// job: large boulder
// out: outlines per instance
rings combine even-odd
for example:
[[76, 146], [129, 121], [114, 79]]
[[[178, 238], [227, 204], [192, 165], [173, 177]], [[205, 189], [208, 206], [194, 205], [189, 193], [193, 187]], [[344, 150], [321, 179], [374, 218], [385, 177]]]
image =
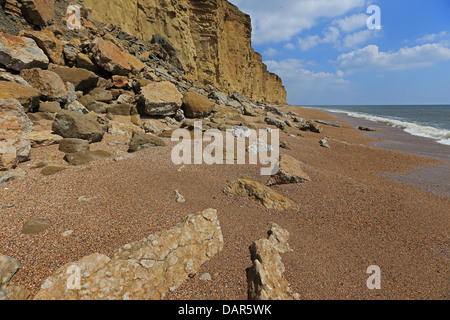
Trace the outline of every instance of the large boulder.
[[119, 47], [110, 41], [97, 38], [95, 44], [92, 49], [93, 54], [98, 65], [102, 67], [105, 70], [116, 75], [120, 75], [124, 76], [131, 72], [132, 68], [127, 61], [127, 55], [124, 54]]
[[162, 81], [149, 84], [141, 89], [140, 104], [146, 114], [153, 116], [170, 116], [175, 115], [182, 105], [182, 99], [183, 97], [175, 85], [170, 82], [166, 81]]
[[54, 34], [54, 33], [49, 30], [36, 31], [28, 30], [24, 30], [19, 33], [19, 35], [25, 37], [33, 39], [36, 43], [44, 52], [50, 59], [54, 63], [60, 65], [64, 65], [65, 63], [63, 55], [63, 44]]
[[15, 99], [19, 101], [21, 105], [25, 108], [25, 111], [28, 111], [38, 107], [39, 105], [39, 99], [41, 95], [40, 91], [34, 88], [13, 82], [0, 81], [0, 99]]
[[103, 139], [104, 133], [103, 129], [97, 121], [90, 116], [79, 112], [73, 111], [64, 110], [57, 114], [54, 121], [52, 125], [52, 130], [57, 134], [65, 138], [76, 138], [86, 140], [91, 143], [95, 142], [99, 142]]
[[50, 24], [54, 17], [54, 0], [21, 0], [22, 7], [22, 11], [28, 21], [35, 25], [40, 26], [44, 26]]
[[68, 91], [63, 81], [57, 73], [48, 70], [44, 70], [37, 68], [33, 68], [21, 71], [21, 76], [30, 84], [41, 92], [42, 96], [49, 100], [52, 100], [60, 102], [66, 102], [68, 98]]
[[189, 118], [201, 118], [206, 117], [211, 113], [212, 107], [216, 104], [207, 98], [199, 93], [193, 92], [187, 92], [184, 94], [182, 108], [186, 117]]
[[[173, 228], [149, 236], [139, 241], [127, 244], [115, 251], [112, 257], [96, 253], [74, 262], [68, 263], [57, 270], [48, 278], [44, 282], [40, 290], [33, 299], [38, 300], [155, 300], [164, 299], [169, 292], [173, 292], [184, 283], [189, 276], [193, 276], [198, 273], [202, 265], [209, 260], [223, 249], [223, 237], [216, 209], [208, 209], [195, 215], [189, 215], [179, 224]], [[79, 284], [82, 290], [68, 288], [67, 284], [73, 274], [68, 269], [78, 270], [81, 277]]]
[[15, 167], [21, 162], [26, 161], [30, 158], [31, 146], [31, 142], [25, 133], [33, 131], [33, 125], [26, 115], [24, 109], [18, 101], [13, 99], [9, 99], [7, 100], [0, 100], [0, 170], [7, 170]]
[[5, 33], [0, 33], [0, 64], [10, 69], [17, 71], [22, 71], [23, 69], [36, 67], [41, 68], [46, 68], [49, 63], [49, 59], [42, 50], [37, 45], [35, 41], [29, 38], [15, 36]]
[[56, 67], [50, 71], [52, 71], [59, 75], [64, 82], [68, 82], [72, 83], [75, 87], [75, 91], [88, 91], [96, 87], [99, 77], [94, 73], [85, 69], [79, 68], [60, 67]]
[[276, 174], [272, 176], [268, 184], [269, 185], [283, 184], [296, 183], [302, 183], [311, 181], [310, 177], [302, 170], [300, 162], [294, 158], [288, 155], [284, 154], [280, 156], [279, 164], [279, 168]]

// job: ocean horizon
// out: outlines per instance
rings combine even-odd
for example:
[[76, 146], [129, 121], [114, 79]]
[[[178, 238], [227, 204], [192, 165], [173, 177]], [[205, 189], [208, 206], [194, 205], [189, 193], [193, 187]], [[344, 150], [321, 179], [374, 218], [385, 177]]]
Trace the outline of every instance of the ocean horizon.
[[412, 135], [429, 138], [435, 140], [438, 144], [450, 145], [450, 105], [325, 105], [310, 105], [306, 106], [302, 105], [301, 107], [345, 114], [351, 117], [363, 119], [387, 125], [392, 127], [399, 128]]

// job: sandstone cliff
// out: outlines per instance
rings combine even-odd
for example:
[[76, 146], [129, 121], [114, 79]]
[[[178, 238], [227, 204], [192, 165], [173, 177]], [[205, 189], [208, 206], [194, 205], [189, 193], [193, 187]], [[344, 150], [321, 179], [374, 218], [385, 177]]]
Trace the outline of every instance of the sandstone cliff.
[[278, 76], [267, 71], [267, 67], [263, 64], [261, 55], [255, 52], [251, 45], [251, 21], [249, 16], [243, 13], [235, 6], [224, 0], [82, 0], [85, 6], [91, 10], [91, 18], [106, 23], [111, 23], [120, 27], [126, 32], [145, 40], [151, 40], [153, 35], [158, 34], [163, 36], [170, 40], [179, 51], [179, 57], [189, 77], [194, 80], [198, 80], [206, 84], [211, 84], [230, 94], [236, 91], [244, 94], [255, 101], [274, 103], [286, 103], [286, 92], [281, 80]]

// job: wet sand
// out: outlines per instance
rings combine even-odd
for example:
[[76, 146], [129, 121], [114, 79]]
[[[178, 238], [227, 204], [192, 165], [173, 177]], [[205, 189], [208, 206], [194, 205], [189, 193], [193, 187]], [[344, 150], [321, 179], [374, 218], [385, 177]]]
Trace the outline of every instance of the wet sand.
[[[324, 125], [322, 134], [303, 133], [304, 137], [297, 136], [300, 130], [291, 128], [292, 137], [281, 133], [281, 140], [289, 143], [294, 150], [280, 150], [302, 161], [304, 170], [312, 179], [311, 183], [274, 186], [275, 190], [299, 204], [299, 210], [282, 212], [266, 209], [251, 199], [227, 196], [222, 192], [228, 180], [247, 175], [264, 184], [269, 179], [259, 175], [259, 165], [196, 165], [181, 167], [173, 164], [170, 158], [171, 142], [165, 147], [147, 149], [136, 154], [133, 158], [117, 162], [107, 158], [77, 168], [66, 165], [56, 146], [34, 149], [32, 162], [20, 164], [28, 173], [28, 178], [0, 185], [0, 252], [20, 260], [22, 267], [14, 279], [36, 293], [45, 278], [62, 265], [96, 252], [110, 255], [118, 247], [175, 225], [185, 216], [209, 208], [217, 208], [225, 242], [223, 251], [204, 264], [198, 274], [168, 296], [167, 299], [247, 299], [246, 268], [251, 266], [249, 247], [254, 240], [267, 237], [268, 223], [275, 222], [290, 232], [289, 242], [293, 252], [282, 255], [286, 270], [285, 275], [291, 286], [304, 299], [448, 299], [449, 219], [450, 198], [444, 195], [427, 191], [383, 176], [404, 174], [423, 166], [429, 167], [443, 164], [440, 160], [372, 146], [375, 141], [343, 121], [323, 112], [295, 107], [282, 107], [283, 112], [292, 110], [305, 119], [318, 119], [343, 123], [342, 129]], [[20, 234], [23, 223], [31, 217], [48, 220], [52, 223], [48, 231], [35, 235]], [[51, 164], [66, 166], [67, 170], [50, 177], [40, 175], [39, 169], [29, 169], [47, 157], [49, 153], [55, 154]], [[368, 291], [366, 269], [371, 265], [379, 265], [382, 273], [382, 290]], [[107, 136], [103, 142], [93, 145], [91, 149], [118, 150], [106, 144], [121, 138]], [[187, 199], [185, 203], [176, 203], [173, 197], [175, 188]], [[320, 147], [319, 140], [329, 135], [330, 149]], [[212, 275], [212, 281], [200, 281], [199, 276], [207, 272]], [[71, 236], [64, 238], [59, 234], [68, 230], [75, 230]], [[78, 202], [80, 196], [94, 199], [89, 202]]]

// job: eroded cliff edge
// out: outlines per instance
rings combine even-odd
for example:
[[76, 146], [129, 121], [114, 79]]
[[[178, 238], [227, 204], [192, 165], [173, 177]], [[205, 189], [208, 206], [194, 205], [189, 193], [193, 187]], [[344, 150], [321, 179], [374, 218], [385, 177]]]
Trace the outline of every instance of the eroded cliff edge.
[[250, 16], [242, 12], [235, 6], [225, 0], [82, 0], [85, 6], [91, 10], [91, 15], [94, 20], [117, 25], [124, 31], [145, 40], [151, 40], [153, 35], [158, 34], [163, 36], [170, 40], [179, 51], [179, 57], [188, 76], [193, 80], [198, 80], [205, 84], [211, 84], [230, 94], [236, 91], [242, 93], [257, 102], [286, 103], [286, 91], [280, 78], [275, 74], [268, 72], [267, 67], [263, 64], [261, 55], [255, 52], [251, 45], [251, 36], [252, 30]]

